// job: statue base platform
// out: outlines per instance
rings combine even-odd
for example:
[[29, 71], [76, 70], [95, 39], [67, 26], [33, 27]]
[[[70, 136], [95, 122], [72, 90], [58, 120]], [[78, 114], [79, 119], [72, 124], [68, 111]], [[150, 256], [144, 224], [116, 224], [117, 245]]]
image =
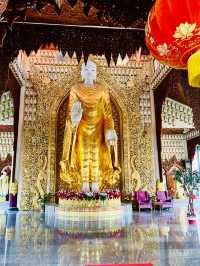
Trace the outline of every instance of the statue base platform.
[[124, 213], [125, 213], [124, 208], [121, 203], [121, 194], [119, 190], [108, 190], [104, 192], [88, 192], [90, 193], [81, 192], [77, 193], [77, 192], [61, 190], [57, 194], [59, 201], [59, 205], [50, 205], [46, 206], [45, 213], [45, 220], [47, 216], [49, 220], [53, 219], [53, 224], [58, 228], [66, 231], [67, 232], [77, 232], [81, 231], [90, 232], [95, 232], [100, 230], [107, 231], [115, 231], [121, 228], [123, 223]]
[[82, 220], [86, 218], [88, 220], [110, 219], [115, 217], [122, 216], [121, 199], [119, 198], [117, 199], [95, 200], [94, 199], [90, 200], [75, 200], [59, 199], [59, 206], [56, 208], [55, 213], [59, 218], [63, 218], [67, 217], [68, 219], [75, 220]]
[[69, 208], [70, 210], [74, 210], [78, 209], [83, 211], [87, 209], [91, 210], [94, 209], [96, 209], [95, 210], [99, 208], [102, 209], [110, 207], [115, 208], [119, 208], [121, 205], [121, 199], [119, 198], [115, 199], [111, 199], [99, 200], [90, 199], [92, 200], [82, 200], [64, 199], [59, 199], [59, 205], [60, 207]]

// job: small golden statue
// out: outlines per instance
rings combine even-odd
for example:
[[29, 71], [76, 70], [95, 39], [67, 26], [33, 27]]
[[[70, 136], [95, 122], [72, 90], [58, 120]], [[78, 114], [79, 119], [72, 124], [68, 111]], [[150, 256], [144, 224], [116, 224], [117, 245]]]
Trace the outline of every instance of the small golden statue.
[[6, 201], [6, 196], [8, 195], [9, 191], [9, 177], [6, 170], [4, 170], [1, 172], [0, 181], [0, 197], [1, 201]]
[[81, 73], [83, 82], [76, 85], [71, 88], [69, 99], [64, 140], [62, 161], [60, 162], [61, 168], [60, 176], [67, 184], [69, 189], [77, 191], [97, 191], [115, 187], [118, 182], [120, 173], [120, 169], [118, 161], [117, 148], [117, 136], [114, 128], [114, 124], [110, 102], [109, 91], [101, 85], [94, 82], [96, 79], [96, 64], [88, 60], [87, 64], [83, 64]]

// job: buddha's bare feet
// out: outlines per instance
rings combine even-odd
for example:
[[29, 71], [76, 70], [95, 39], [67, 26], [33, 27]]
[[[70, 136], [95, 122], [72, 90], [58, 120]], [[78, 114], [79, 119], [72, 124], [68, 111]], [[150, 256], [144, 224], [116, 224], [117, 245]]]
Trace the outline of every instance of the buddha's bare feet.
[[83, 182], [82, 189], [82, 191], [87, 192], [91, 191], [90, 190], [89, 183], [87, 182]]
[[93, 182], [92, 185], [92, 191], [94, 192], [98, 192], [99, 190], [99, 183], [97, 182]]

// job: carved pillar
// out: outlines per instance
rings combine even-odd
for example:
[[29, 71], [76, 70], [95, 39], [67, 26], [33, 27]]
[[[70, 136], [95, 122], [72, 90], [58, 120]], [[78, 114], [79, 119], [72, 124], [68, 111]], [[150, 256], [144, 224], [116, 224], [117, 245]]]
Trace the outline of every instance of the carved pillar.
[[23, 145], [23, 135], [24, 117], [24, 106], [25, 90], [26, 86], [24, 84], [21, 88], [20, 97], [20, 104], [19, 113], [18, 132], [17, 144], [16, 161], [15, 179], [18, 183], [18, 206], [20, 206], [21, 196], [21, 192], [23, 179], [22, 174], [22, 163]]
[[167, 94], [165, 86], [160, 86], [153, 91], [155, 108], [154, 107], [155, 112], [155, 116], [156, 122], [155, 126], [156, 130], [157, 148], [158, 150], [157, 157], [158, 155], [158, 161], [160, 177], [160, 181], [162, 182], [162, 160], [161, 155], [162, 151], [161, 140], [162, 119], [162, 106]]
[[12, 162], [12, 166], [10, 182], [9, 197], [9, 209], [12, 210], [17, 210], [17, 184], [15, 183], [15, 179], [16, 159], [17, 144], [18, 132], [18, 127], [19, 113], [19, 109], [20, 101], [19, 103], [20, 93], [20, 84], [18, 80], [14, 74], [11, 70], [11, 67], [7, 72], [9, 73], [9, 78], [7, 82], [7, 89], [9, 89], [11, 94], [13, 98], [14, 112], [14, 125], [13, 123], [14, 131], [14, 140], [13, 147]]
[[155, 178], [159, 180], [160, 178], [159, 164], [158, 155], [157, 138], [156, 127], [155, 110], [155, 106], [153, 90], [150, 90], [151, 109], [152, 121], [152, 138], [153, 156], [154, 170], [154, 174]]
[[184, 147], [186, 158], [184, 159], [188, 160], [189, 159], [188, 156], [188, 152], [187, 141], [187, 137], [184, 142]]

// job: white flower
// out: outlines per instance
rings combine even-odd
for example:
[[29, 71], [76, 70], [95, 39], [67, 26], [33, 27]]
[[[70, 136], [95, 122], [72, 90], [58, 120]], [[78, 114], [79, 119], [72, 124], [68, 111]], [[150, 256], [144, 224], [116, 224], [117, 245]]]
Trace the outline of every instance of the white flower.
[[193, 36], [193, 31], [194, 31], [196, 27], [196, 23], [190, 24], [187, 22], [185, 23], [181, 23], [178, 27], [177, 25], [176, 30], [173, 36], [174, 38], [179, 39], [184, 39], [189, 38]]
[[166, 43], [162, 43], [164, 44], [161, 44], [157, 46], [157, 50], [160, 55], [160, 56], [164, 56], [168, 54], [169, 52], [168, 45]]

